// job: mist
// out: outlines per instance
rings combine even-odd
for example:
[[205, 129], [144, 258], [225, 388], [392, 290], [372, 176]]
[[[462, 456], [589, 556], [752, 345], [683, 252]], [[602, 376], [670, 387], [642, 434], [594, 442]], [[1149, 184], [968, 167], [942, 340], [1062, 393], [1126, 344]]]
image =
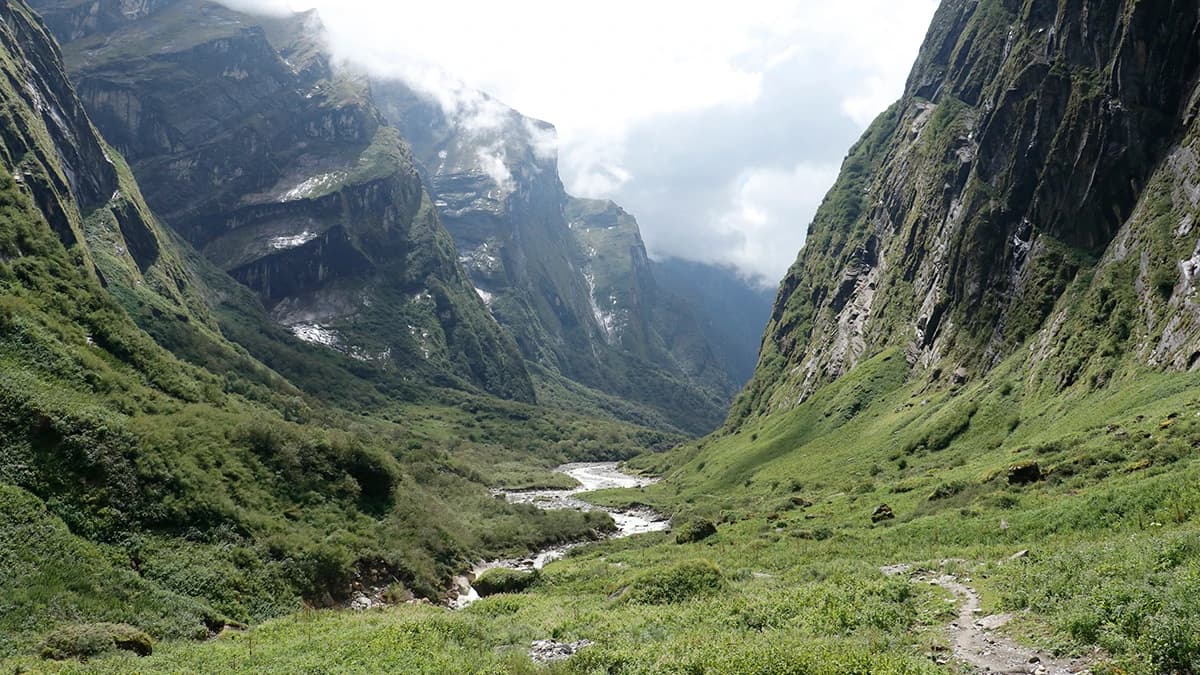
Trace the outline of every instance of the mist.
[[[538, 145], [548, 154], [557, 149], [563, 182], [574, 195], [615, 200], [638, 217], [650, 254], [731, 266], [747, 277], [770, 285], [780, 278], [803, 245], [808, 223], [835, 178], [844, 153], [876, 115], [898, 98], [937, 1], [933, 0], [867, 0], [833, 4], [808, 0], [770, 0], [713, 6], [671, 1], [647, 5], [629, 0], [568, 5], [540, 0], [511, 3], [459, 2], [400, 4], [367, 0], [221, 0], [237, 10], [271, 13], [317, 8], [333, 55], [378, 77], [398, 78], [437, 101], [449, 117], [467, 131], [496, 124], [496, 100], [557, 127], [557, 135], [541, 134]], [[502, 156], [481, 156], [481, 165], [503, 178]]]

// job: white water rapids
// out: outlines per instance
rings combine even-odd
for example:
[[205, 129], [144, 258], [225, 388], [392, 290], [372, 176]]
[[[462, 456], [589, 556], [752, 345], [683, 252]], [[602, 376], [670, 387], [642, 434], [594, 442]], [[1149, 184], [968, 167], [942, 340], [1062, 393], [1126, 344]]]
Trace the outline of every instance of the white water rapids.
[[[616, 510], [588, 503], [577, 498], [579, 494], [601, 489], [642, 487], [654, 483], [654, 479], [632, 476], [619, 471], [615, 462], [603, 463], [580, 463], [563, 465], [556, 470], [567, 474], [580, 483], [578, 487], [567, 490], [539, 490], [515, 492], [501, 492], [509, 502], [531, 504], [547, 510], [605, 511], [611, 515], [618, 529], [610, 538], [620, 538], [647, 532], [663, 531], [669, 528], [669, 521], [650, 509]], [[502, 568], [523, 570], [540, 569], [549, 562], [563, 557], [568, 550], [587, 541], [546, 548], [527, 558], [488, 561], [476, 566], [468, 576], [458, 577], [455, 581], [459, 595], [450, 601], [450, 608], [459, 609], [466, 607], [480, 598], [470, 582], [487, 569]]]

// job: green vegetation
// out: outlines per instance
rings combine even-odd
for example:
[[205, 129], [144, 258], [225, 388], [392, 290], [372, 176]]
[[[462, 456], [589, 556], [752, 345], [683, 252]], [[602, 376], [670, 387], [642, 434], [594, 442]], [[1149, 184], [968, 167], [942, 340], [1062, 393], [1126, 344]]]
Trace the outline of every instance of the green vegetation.
[[541, 574], [536, 570], [513, 570], [500, 568], [485, 571], [473, 582], [473, 586], [481, 596], [486, 597], [503, 593], [519, 593], [529, 588], [539, 580]]
[[[1046, 93], [1070, 92], [1053, 144], [1059, 153], [1104, 82], [1094, 68], [1028, 68], [1002, 57], [1011, 14], [999, 0], [984, 0], [956, 34], [946, 10], [935, 21], [934, 39], [955, 38], [921, 58], [968, 67], [938, 102], [910, 97], [884, 114], [852, 150], [785, 285], [757, 375], [721, 432], [698, 440], [581, 413], [594, 404], [605, 416], [662, 419], [545, 370], [537, 375], [538, 394], [560, 399], [542, 407], [487, 397], [465, 381], [503, 383], [510, 374], [475, 357], [496, 347], [469, 333], [451, 339], [459, 319], [488, 320], [467, 284], [435, 279], [417, 307], [397, 288], [361, 319], [363, 336], [419, 324], [445, 346], [392, 372], [296, 342], [268, 324], [260, 307], [181, 247], [149, 215], [123, 165], [114, 163], [121, 196], [84, 215], [72, 201], [47, 133], [8, 84], [0, 85], [6, 127], [29, 132], [0, 186], [0, 570], [0, 668], [21, 672], [539, 672], [527, 653], [532, 640], [594, 642], [551, 671], [587, 673], [939, 673], [951, 647], [946, 626], [959, 615], [950, 593], [885, 567], [970, 576], [987, 613], [1014, 612], [1009, 635], [1058, 654], [1093, 659], [1096, 673], [1200, 672], [1200, 373], [1188, 349], [1192, 244], [1181, 232], [1200, 215], [1187, 192], [1195, 173], [1182, 160], [1151, 177], [1118, 247], [1102, 256], [1083, 230], [1006, 231], [1020, 160], [1038, 150], [1001, 116], [1024, 111], [1034, 95], [1000, 76], [1047, 71]], [[486, 598], [459, 612], [416, 602], [358, 612], [336, 610], [359, 590], [394, 599], [446, 599], [449, 578], [479, 561], [596, 536], [615, 527], [605, 513], [549, 512], [495, 498], [493, 488], [565, 485], [551, 468], [568, 460], [632, 457], [627, 467], [665, 478], [651, 487], [593, 494], [596, 503], [650, 506], [671, 516], [677, 530], [580, 546], [539, 572], [488, 571], [475, 583]], [[900, 232], [886, 279], [859, 357], [803, 373], [803, 362], [857, 287], [855, 275], [879, 264], [884, 228]], [[670, 403], [687, 429], [698, 395], [631, 358], [610, 374], [636, 399]], [[411, 251], [416, 269], [454, 257], [424, 197], [407, 203], [431, 248]], [[957, 305], [937, 304], [913, 334], [918, 275], [946, 271]], [[1006, 276], [988, 267], [1000, 233], [1023, 257], [1011, 297], [978, 290]], [[1012, 97], [994, 102], [998, 133], [974, 141], [975, 103], [991, 88]], [[386, 136], [361, 167], [366, 180], [401, 158]], [[920, 259], [943, 246], [966, 272], [923, 269]], [[971, 227], [931, 239], [954, 211]], [[1019, 37], [1015, 53], [1037, 52], [1031, 36]], [[988, 152], [992, 162], [962, 168]]]
[[697, 542], [717, 534], [717, 528], [715, 524], [708, 520], [702, 519], [696, 519], [676, 527], [676, 542], [680, 544], [684, 544]]
[[[205, 644], [171, 642], [137, 664], [140, 670], [294, 668], [317, 662], [352, 671], [368, 663], [408, 663], [410, 669], [450, 667], [467, 672], [525, 672], [533, 667], [523, 654], [533, 639], [596, 641], [559, 668], [565, 672], [687, 672], [692, 668], [744, 672], [931, 672], [948, 646], [945, 628], [955, 615], [945, 591], [881, 573], [881, 566], [911, 562], [919, 569], [949, 564], [969, 574], [984, 597], [984, 612], [1017, 611], [1022, 618], [1005, 630], [1057, 653], [1089, 654], [1095, 645], [1106, 650], [1099, 672], [1151, 673], [1194, 669], [1200, 654], [1193, 640], [1200, 540], [1200, 466], [1192, 449], [1200, 442], [1200, 375], [1138, 374], [1102, 391], [1070, 390], [1066, 395], [1027, 389], [1020, 362], [1011, 359], [986, 379], [952, 390], [932, 391], [903, 379], [903, 361], [888, 353], [862, 365], [790, 413], [764, 418], [739, 431], [636, 458], [630, 466], [667, 473], [664, 482], [646, 489], [599, 492], [595, 501], [614, 504], [647, 503], [674, 515], [676, 522], [706, 520], [722, 523], [715, 535], [681, 547], [671, 532], [575, 548], [565, 560], [550, 564], [521, 595], [499, 594], [458, 613], [405, 606], [362, 615], [316, 613], [273, 622]], [[306, 633], [336, 643], [338, 651], [323, 661], [299, 644]], [[1010, 468], [1036, 461], [1043, 479], [1025, 486], [1008, 482]], [[101, 673], [129, 667], [130, 656], [118, 655], [90, 662]], [[872, 525], [870, 515], [881, 502], [893, 507], [896, 519]]]
[[700, 597], [715, 595], [723, 589], [724, 579], [721, 571], [713, 562], [702, 560], [688, 560], [666, 567], [652, 569], [633, 579], [626, 589], [618, 592], [618, 597], [625, 601], [637, 604], [661, 604], [682, 603]]
[[41, 649], [41, 657], [49, 659], [62, 660], [70, 658], [86, 659], [110, 652], [121, 650], [132, 652], [140, 656], [149, 656], [153, 651], [153, 642], [149, 636], [141, 630], [125, 624], [102, 624], [67, 625], [51, 632], [46, 638]]

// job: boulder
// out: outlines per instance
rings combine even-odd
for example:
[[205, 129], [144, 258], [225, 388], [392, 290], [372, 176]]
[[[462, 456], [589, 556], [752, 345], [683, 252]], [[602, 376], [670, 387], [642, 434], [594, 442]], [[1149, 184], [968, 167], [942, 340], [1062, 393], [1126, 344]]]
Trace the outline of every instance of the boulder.
[[894, 519], [895, 515], [891, 507], [886, 504], [882, 504], [876, 508], [871, 515], [871, 519], [873, 523], [879, 523], [883, 521]]
[[571, 643], [563, 643], [552, 640], [537, 640], [532, 643], [529, 655], [532, 660], [538, 663], [547, 664], [567, 659], [582, 649], [595, 644], [589, 640], [581, 640]]
[[708, 520], [696, 520], [688, 523], [676, 531], [676, 543], [683, 544], [697, 542], [709, 538], [717, 533], [717, 528], [715, 524]]
[[1011, 465], [1007, 472], [1007, 480], [1009, 485], [1028, 485], [1042, 480], [1043, 476], [1039, 464], [1034, 461], [1027, 461]]

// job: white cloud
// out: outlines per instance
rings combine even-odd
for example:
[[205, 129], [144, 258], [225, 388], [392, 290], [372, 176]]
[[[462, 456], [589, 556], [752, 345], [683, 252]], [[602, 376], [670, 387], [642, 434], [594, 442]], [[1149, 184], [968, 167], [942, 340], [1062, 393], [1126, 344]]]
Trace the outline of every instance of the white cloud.
[[736, 176], [720, 200], [724, 207], [715, 214], [708, 226], [681, 236], [669, 232], [675, 241], [659, 241], [664, 232], [646, 230], [647, 245], [658, 251], [670, 251], [670, 255], [699, 261], [733, 266], [747, 276], [772, 283], [780, 277], [771, 272], [788, 269], [804, 242], [807, 222], [798, 219], [813, 213], [837, 177], [838, 164], [814, 165], [801, 163], [786, 169], [748, 169]]
[[[556, 0], [397, 2], [381, 0], [227, 0], [230, 4], [319, 9], [336, 52], [377, 72], [398, 76], [431, 95], [467, 129], [485, 129], [498, 122], [496, 109], [474, 92], [483, 91], [529, 115], [555, 124], [564, 185], [581, 195], [616, 198], [639, 217], [648, 243], [661, 255], [698, 256], [684, 232], [727, 236], [737, 227], [746, 243], [727, 252], [704, 252], [708, 258], [737, 265], [743, 272], [779, 278], [795, 254], [796, 232], [803, 233], [827, 186], [796, 167], [824, 173], [841, 159], [853, 138], [898, 95], [938, 0], [746, 0], [734, 3], [697, 3], [690, 0], [611, 0], [605, 3], [566, 3]], [[796, 197], [788, 213], [805, 221], [780, 223], [781, 205], [765, 205], [767, 185]], [[710, 123], [694, 125], [705, 134], [685, 138], [674, 129], [680, 120], [708, 114]], [[663, 166], [661, 158], [690, 156], [716, 165]], [[550, 154], [555, 139], [539, 135], [539, 153]], [[745, 152], [729, 139], [758, 147], [758, 155]]]
[[481, 148], [476, 151], [476, 158], [479, 165], [504, 194], [510, 193], [513, 189], [513, 179], [512, 174], [507, 165], [505, 149], [498, 143], [486, 148]]

